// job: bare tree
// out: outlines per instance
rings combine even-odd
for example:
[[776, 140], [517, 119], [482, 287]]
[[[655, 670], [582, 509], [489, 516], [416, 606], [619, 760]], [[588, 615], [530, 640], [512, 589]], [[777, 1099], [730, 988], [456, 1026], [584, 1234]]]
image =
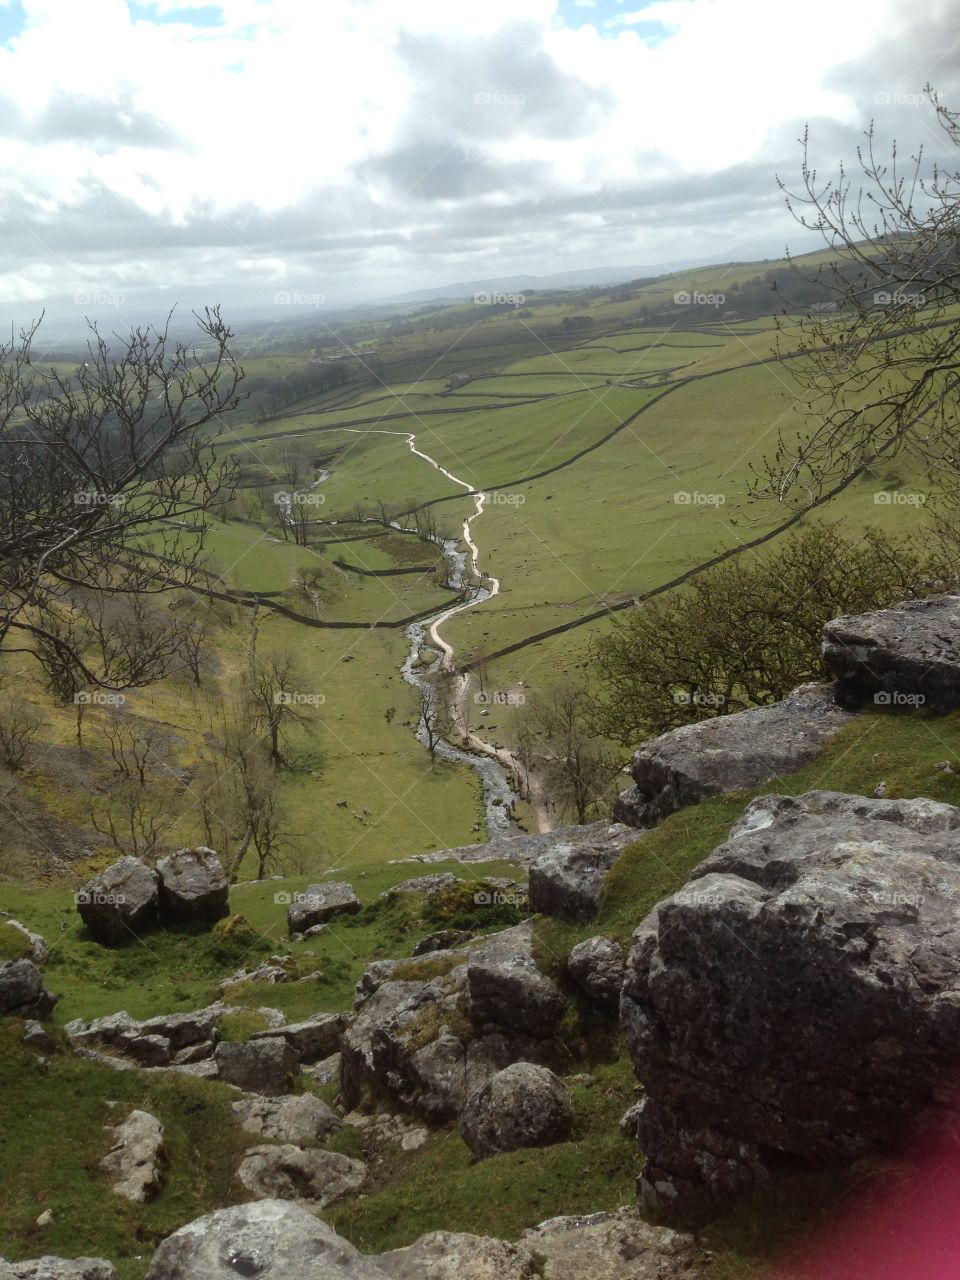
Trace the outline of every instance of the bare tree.
[[[835, 256], [815, 276], [832, 303], [818, 306], [798, 321], [780, 322], [792, 331], [784, 354], [802, 353], [785, 365], [801, 386], [810, 424], [798, 437], [780, 438], [776, 452], [761, 467], [755, 492], [804, 509], [828, 500], [878, 460], [904, 455], [921, 470], [924, 483], [955, 504], [960, 494], [960, 448], [958, 410], [960, 383], [960, 329], [953, 310], [960, 299], [960, 171], [927, 165], [922, 150], [904, 164], [894, 144], [889, 160], [881, 159], [873, 125], [858, 152], [859, 172], [855, 180], [842, 166], [837, 180], [822, 180], [811, 163], [805, 136], [801, 191], [787, 192], [788, 206], [801, 225], [820, 234]], [[931, 105], [947, 146], [960, 149], [960, 115], [945, 108], [928, 86]]]
[[134, 780], [123, 780], [107, 789], [106, 793], [91, 799], [90, 804], [91, 823], [97, 832], [108, 837], [117, 853], [149, 858], [156, 852], [159, 844], [162, 823], [161, 816], [152, 805], [149, 793]]
[[266, 736], [269, 742], [271, 759], [277, 767], [288, 763], [283, 753], [294, 730], [309, 730], [313, 721], [313, 709], [320, 704], [319, 694], [304, 691], [305, 680], [298, 674], [293, 657], [283, 653], [256, 660], [251, 691], [251, 720], [253, 725]]
[[19, 771], [23, 766], [29, 749], [43, 722], [40, 715], [30, 702], [18, 697], [8, 695], [0, 704], [0, 764], [12, 771]]
[[[143, 596], [169, 592], [196, 579], [203, 564], [204, 516], [229, 480], [229, 467], [210, 449], [223, 415], [236, 406], [242, 373], [229, 350], [232, 334], [215, 308], [198, 315], [198, 347], [171, 340], [168, 326], [135, 330], [110, 342], [92, 325], [87, 360], [72, 374], [37, 368], [31, 356], [39, 321], [0, 347], [0, 650], [25, 651], [41, 663], [53, 688], [66, 699], [83, 686], [131, 687], [162, 676], [175, 647], [169, 621], [158, 627], [156, 610], [145, 628]], [[110, 600], [127, 603], [127, 609], [107, 607]]]
[[548, 784], [561, 809], [574, 812], [577, 823], [584, 824], [593, 812], [599, 811], [619, 770], [619, 762], [603, 742], [592, 733], [590, 726], [591, 705], [586, 692], [573, 686], [561, 684], [533, 697], [529, 707]]
[[455, 703], [458, 687], [457, 673], [448, 668], [440, 667], [436, 671], [425, 676], [420, 686], [420, 711], [426, 747], [435, 760], [439, 745], [453, 733]]

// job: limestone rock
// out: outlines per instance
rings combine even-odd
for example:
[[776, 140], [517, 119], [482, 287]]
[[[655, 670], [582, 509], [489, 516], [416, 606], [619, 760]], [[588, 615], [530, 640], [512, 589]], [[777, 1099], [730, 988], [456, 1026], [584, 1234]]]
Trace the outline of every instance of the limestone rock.
[[618, 1006], [625, 965], [625, 955], [622, 947], [617, 943], [603, 936], [596, 936], [573, 946], [567, 958], [567, 969], [573, 979], [586, 995], [599, 1004], [612, 1008]]
[[7, 927], [14, 929], [20, 934], [31, 949], [30, 959], [40, 967], [49, 959], [49, 946], [41, 935], [30, 930], [16, 919], [11, 918], [6, 920]]
[[542, 1263], [542, 1280], [681, 1280], [692, 1280], [701, 1274], [709, 1276], [705, 1257], [692, 1238], [665, 1227], [654, 1226], [641, 1219], [636, 1208], [624, 1208], [614, 1212], [593, 1214], [583, 1218], [565, 1217], [550, 1220], [522, 1233], [519, 1244], [531, 1250]]
[[329, 1056], [338, 1050], [343, 1031], [349, 1020], [346, 1014], [334, 1013], [319, 1013], [301, 1022], [290, 1024], [283, 1022], [277, 1027], [269, 1031], [257, 1032], [250, 1038], [255, 1041], [280, 1034], [291, 1045], [301, 1062], [312, 1062]]
[[585, 923], [595, 917], [599, 909], [601, 892], [607, 875], [625, 846], [637, 837], [629, 827], [619, 822], [611, 826], [572, 828], [549, 844], [529, 869], [529, 905], [531, 911]]
[[937, 1101], [941, 1081], [955, 1069], [955, 1047], [960, 1039], [960, 809], [926, 800], [880, 800], [828, 792], [811, 792], [797, 797], [766, 795], [749, 804], [727, 841], [696, 867], [686, 886], [657, 906], [635, 931], [621, 1001], [621, 1018], [644, 1097], [637, 1138], [647, 1160], [639, 1185], [641, 1204], [674, 1224], [697, 1225], [785, 1160], [831, 1165], [892, 1151]]
[[470, 950], [466, 986], [468, 1017], [476, 1024], [494, 1024], [536, 1037], [546, 1037], [552, 1034], [563, 1013], [565, 1002], [555, 982], [539, 971], [533, 956], [533, 926], [528, 922], [485, 939]]
[[111, 1149], [101, 1161], [101, 1166], [108, 1175], [115, 1193], [134, 1203], [145, 1203], [158, 1192], [162, 1177], [163, 1127], [157, 1118], [142, 1110], [133, 1110], [121, 1124], [109, 1128], [113, 1141]]
[[0, 1280], [117, 1280], [117, 1274], [112, 1264], [104, 1259], [82, 1257], [70, 1260], [51, 1256], [44, 1256], [40, 1258], [11, 1263], [0, 1258]]
[[384, 1280], [384, 1274], [373, 1260], [362, 1257], [356, 1249], [310, 1212], [290, 1202], [275, 1199], [254, 1202], [215, 1211], [183, 1227], [161, 1243], [154, 1256], [146, 1280], [236, 1280], [245, 1276], [260, 1280]]
[[312, 1094], [303, 1094], [287, 1097], [261, 1097], [245, 1099], [233, 1104], [233, 1109], [245, 1131], [266, 1140], [295, 1144], [313, 1141], [322, 1141], [341, 1126], [341, 1120], [327, 1104]]
[[526, 1249], [500, 1240], [461, 1233], [438, 1231], [423, 1236], [412, 1245], [380, 1255], [376, 1262], [392, 1280], [537, 1280], [538, 1274], [532, 1257]]
[[229, 915], [228, 883], [219, 856], [210, 848], [198, 847], [191, 849], [182, 849], [158, 861], [157, 868], [160, 877], [159, 906], [163, 919], [176, 922], [215, 921]]
[[0, 1015], [10, 1015], [30, 1020], [42, 1021], [48, 1017], [58, 998], [44, 988], [42, 974], [32, 960], [24, 958], [19, 960], [0, 963]]
[[824, 625], [823, 658], [828, 670], [836, 677], [836, 699], [846, 707], [872, 706], [909, 707], [923, 706], [935, 712], [947, 712], [960, 706], [960, 595], [946, 594], [901, 603], [893, 607], [859, 615], [840, 616]]
[[361, 1189], [367, 1179], [367, 1168], [364, 1163], [341, 1154], [316, 1148], [306, 1149], [292, 1144], [254, 1146], [247, 1150], [238, 1172], [240, 1183], [259, 1198], [303, 1201], [318, 1210]]
[[460, 1119], [460, 1134], [475, 1155], [485, 1156], [527, 1147], [540, 1147], [563, 1141], [570, 1136], [573, 1116], [569, 1095], [561, 1080], [546, 1068], [527, 1062], [518, 1062], [497, 1073], [469, 1097]]
[[296, 1053], [282, 1036], [238, 1043], [223, 1041], [217, 1045], [214, 1056], [220, 1079], [247, 1092], [270, 1096], [275, 1096], [289, 1093], [300, 1065]]
[[340, 915], [357, 913], [361, 908], [361, 904], [351, 885], [344, 882], [327, 882], [310, 886], [296, 895], [288, 908], [288, 927], [291, 934], [296, 932], [303, 933]]
[[634, 754], [630, 768], [636, 785], [620, 795], [613, 810], [616, 818], [634, 827], [651, 828], [673, 812], [711, 796], [754, 786], [790, 772], [815, 759], [829, 738], [850, 721], [850, 714], [835, 705], [830, 686], [807, 684], [793, 691], [786, 699], [770, 705], [696, 722], [667, 732], [642, 745]]
[[159, 897], [159, 875], [139, 858], [128, 856], [118, 860], [101, 873], [90, 880], [78, 894], [76, 900], [79, 913], [90, 935], [99, 942], [110, 945], [132, 942], [155, 924]]

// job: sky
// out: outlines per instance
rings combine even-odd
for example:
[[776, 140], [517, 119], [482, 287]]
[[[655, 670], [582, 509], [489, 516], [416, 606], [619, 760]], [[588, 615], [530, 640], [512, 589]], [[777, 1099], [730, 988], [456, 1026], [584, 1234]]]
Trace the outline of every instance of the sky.
[[955, 0], [452, 0], [0, 0], [0, 319], [8, 323], [39, 311], [96, 313], [222, 302], [225, 307], [334, 307], [453, 282], [607, 267], [770, 257], [814, 246], [787, 214], [777, 174], [790, 183], [800, 171], [799, 135], [809, 122], [815, 157], [824, 174], [851, 158], [871, 118], [881, 139], [943, 153], [923, 87], [929, 80], [960, 107], [960, 45]]

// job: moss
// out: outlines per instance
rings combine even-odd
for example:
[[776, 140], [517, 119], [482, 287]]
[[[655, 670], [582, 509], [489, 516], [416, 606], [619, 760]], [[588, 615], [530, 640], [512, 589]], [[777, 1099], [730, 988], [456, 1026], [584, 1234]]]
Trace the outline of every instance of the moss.
[[392, 978], [398, 981], [428, 981], [436, 977], [445, 976], [458, 966], [466, 963], [463, 953], [440, 952], [402, 962], [393, 971]]
[[253, 1009], [240, 1009], [235, 1013], [225, 1014], [220, 1017], [217, 1024], [220, 1035], [223, 1040], [234, 1042], [244, 1042], [250, 1039], [255, 1033], [270, 1029], [270, 1024], [264, 1015]]
[[32, 956], [32, 944], [20, 930], [12, 927], [4, 922], [0, 927], [0, 962], [14, 961]]

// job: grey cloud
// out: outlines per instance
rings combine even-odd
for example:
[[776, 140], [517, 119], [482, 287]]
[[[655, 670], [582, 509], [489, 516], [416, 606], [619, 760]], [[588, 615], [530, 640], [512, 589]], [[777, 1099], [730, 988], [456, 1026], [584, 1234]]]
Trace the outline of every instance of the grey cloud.
[[40, 143], [70, 140], [101, 146], [121, 145], [148, 148], [185, 149], [188, 144], [185, 139], [163, 121], [136, 108], [129, 93], [124, 94], [119, 101], [96, 99], [58, 91], [53, 96], [39, 117], [29, 129], [30, 139]]

